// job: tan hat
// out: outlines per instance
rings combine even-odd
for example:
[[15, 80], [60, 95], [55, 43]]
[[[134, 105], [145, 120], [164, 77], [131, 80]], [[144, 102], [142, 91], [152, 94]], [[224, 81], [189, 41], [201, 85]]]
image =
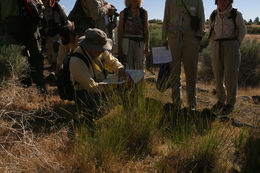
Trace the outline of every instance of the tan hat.
[[83, 37], [80, 38], [79, 43], [79, 44], [87, 49], [94, 51], [101, 51], [108, 50], [112, 50], [112, 40], [108, 38], [106, 33], [103, 31], [97, 28], [90, 28], [86, 30]]

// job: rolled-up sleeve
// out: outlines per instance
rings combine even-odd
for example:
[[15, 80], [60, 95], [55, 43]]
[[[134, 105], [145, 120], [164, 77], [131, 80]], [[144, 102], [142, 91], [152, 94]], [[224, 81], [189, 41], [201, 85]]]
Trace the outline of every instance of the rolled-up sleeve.
[[104, 67], [107, 71], [112, 72], [118, 73], [118, 69], [123, 68], [125, 67], [120, 63], [118, 59], [113, 56], [112, 54], [107, 51], [105, 51], [102, 57], [104, 60]]
[[107, 14], [108, 14], [108, 8], [105, 6], [104, 5], [103, 1], [99, 0], [83, 0], [82, 3], [83, 11], [90, 17], [94, 20], [98, 20], [102, 18]]

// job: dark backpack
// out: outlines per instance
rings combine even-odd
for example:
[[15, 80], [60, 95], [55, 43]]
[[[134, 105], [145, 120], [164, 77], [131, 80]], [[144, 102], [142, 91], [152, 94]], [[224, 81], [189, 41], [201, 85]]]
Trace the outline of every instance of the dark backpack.
[[69, 20], [74, 22], [75, 26], [75, 32], [79, 34], [80, 36], [83, 35], [86, 29], [95, 27], [95, 21], [90, 17], [86, 16], [86, 15], [83, 9], [81, 4], [81, 0], [77, 0], [75, 4], [68, 17]]
[[66, 57], [63, 63], [63, 67], [60, 71], [57, 77], [57, 85], [59, 94], [61, 99], [66, 100], [72, 101], [74, 98], [75, 93], [73, 84], [70, 78], [70, 74], [69, 63], [72, 56], [75, 57], [77, 57], [84, 61], [84, 62], [89, 68], [90, 62], [89, 57], [84, 56], [81, 54], [77, 52], [73, 53], [73, 54]]
[[[211, 27], [211, 30], [210, 30], [208, 39], [210, 39], [211, 36], [214, 29], [215, 23], [215, 19], [217, 14], [217, 10], [215, 10], [211, 13], [210, 17], [210, 21], [212, 21], [213, 27]], [[237, 29], [236, 18], [237, 14], [237, 10], [236, 8], [232, 8], [232, 10], [231, 10], [229, 18], [232, 19], [233, 23], [234, 23], [235, 31], [235, 33]]]
[[23, 6], [24, 4], [26, 11], [26, 13], [30, 16], [36, 19], [43, 19], [43, 11], [42, 4], [41, 4], [36, 0], [23, 0], [24, 2], [25, 3], [21, 4], [21, 0], [19, 3]]
[[[145, 22], [145, 10], [143, 8], [139, 8], [140, 10], [140, 16], [143, 26], [143, 33], [145, 33], [144, 29], [146, 28], [144, 27], [146, 23]], [[128, 18], [130, 8], [126, 8], [122, 11], [124, 11], [124, 15], [123, 26], [123, 32], [125, 29], [125, 23]], [[145, 39], [145, 34], [144, 36], [144, 41]]]

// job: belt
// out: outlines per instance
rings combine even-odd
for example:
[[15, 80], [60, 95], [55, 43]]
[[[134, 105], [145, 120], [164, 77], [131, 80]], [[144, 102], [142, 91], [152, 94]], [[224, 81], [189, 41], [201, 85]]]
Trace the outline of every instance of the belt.
[[223, 38], [221, 39], [217, 39], [213, 41], [226, 41], [239, 40], [236, 38]]

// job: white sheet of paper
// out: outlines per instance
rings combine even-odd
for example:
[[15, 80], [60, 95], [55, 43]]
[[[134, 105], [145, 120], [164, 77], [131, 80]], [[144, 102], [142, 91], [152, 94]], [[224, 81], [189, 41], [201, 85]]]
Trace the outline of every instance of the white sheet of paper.
[[134, 80], [135, 83], [137, 83], [142, 79], [144, 78], [144, 71], [142, 70], [137, 70], [127, 69], [126, 72], [131, 76], [132, 80]]
[[165, 47], [154, 47], [153, 49], [152, 47], [153, 60], [153, 64], [161, 64], [168, 63], [172, 61], [172, 57], [170, 49], [167, 50]]
[[104, 81], [97, 83], [100, 84], [104, 85], [109, 84], [122, 84], [126, 81], [118, 81], [118, 77], [115, 75], [109, 75], [108, 74], [107, 79], [103, 80]]

